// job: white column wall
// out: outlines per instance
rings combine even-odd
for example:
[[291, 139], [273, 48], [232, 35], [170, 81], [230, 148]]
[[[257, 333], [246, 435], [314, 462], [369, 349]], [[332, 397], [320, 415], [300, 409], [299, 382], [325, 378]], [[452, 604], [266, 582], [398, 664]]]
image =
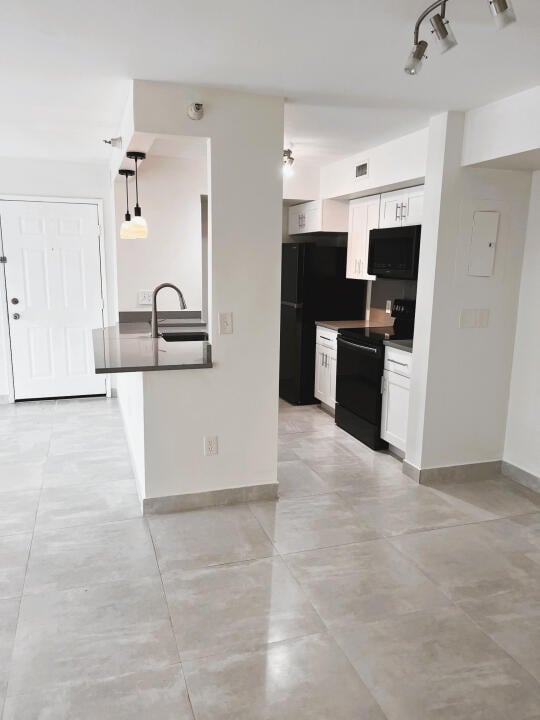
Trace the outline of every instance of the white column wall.
[[[461, 168], [464, 116], [458, 112], [435, 117], [430, 124], [430, 141], [426, 178], [426, 213], [424, 219], [418, 289], [412, 388], [406, 460], [417, 468], [423, 469], [502, 460], [503, 454], [523, 247], [526, 230], [530, 187], [530, 173]], [[494, 273], [492, 277], [472, 277], [467, 274], [468, 255], [473, 217], [475, 210], [496, 210], [501, 212]], [[464, 309], [489, 309], [490, 317], [488, 328], [460, 328], [460, 315]]]
[[[144, 377], [146, 453], [146, 498], [277, 482], [277, 435], [282, 205], [283, 99], [173, 84], [136, 81], [134, 88], [135, 131], [173, 135], [196, 135], [210, 138], [210, 186], [209, 209], [210, 233], [210, 312], [214, 368], [207, 370], [145, 373]], [[234, 313], [234, 334], [221, 336], [217, 332], [219, 311]], [[219, 436], [219, 455], [205, 458], [202, 440], [206, 434]], [[205, 103], [205, 118], [197, 122], [187, 118], [187, 107], [194, 101]]]
[[527, 233], [523, 265], [518, 316], [507, 427], [504, 454], [504, 460], [540, 478], [540, 334], [538, 330], [538, 315], [540, 308], [540, 172], [534, 172], [533, 177]]

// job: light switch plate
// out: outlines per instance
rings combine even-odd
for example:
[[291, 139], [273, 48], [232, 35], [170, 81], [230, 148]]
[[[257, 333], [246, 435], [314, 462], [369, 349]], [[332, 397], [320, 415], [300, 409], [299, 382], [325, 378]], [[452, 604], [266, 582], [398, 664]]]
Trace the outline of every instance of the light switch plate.
[[490, 309], [462, 309], [460, 316], [460, 322], [459, 324], [460, 328], [465, 329], [479, 328], [484, 329], [489, 326], [490, 314]]
[[223, 312], [219, 314], [219, 335], [232, 334], [233, 332], [233, 314], [230, 312]]
[[151, 305], [152, 303], [152, 291], [149, 291], [143, 290], [138, 292], [138, 304], [141, 305]]

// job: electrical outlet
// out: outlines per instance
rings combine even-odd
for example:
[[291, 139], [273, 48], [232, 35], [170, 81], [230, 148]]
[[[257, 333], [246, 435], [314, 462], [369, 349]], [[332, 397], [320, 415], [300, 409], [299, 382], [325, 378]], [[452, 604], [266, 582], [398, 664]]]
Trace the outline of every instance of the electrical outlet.
[[138, 304], [141, 305], [151, 305], [152, 303], [152, 291], [144, 291], [144, 290], [138, 292]]
[[233, 334], [233, 314], [230, 312], [223, 312], [219, 314], [219, 335], [229, 334]]
[[392, 310], [392, 300], [387, 300], [386, 303], [386, 312], [387, 314], [391, 314]]
[[204, 452], [205, 456], [213, 456], [218, 455], [218, 436], [208, 436], [204, 438]]

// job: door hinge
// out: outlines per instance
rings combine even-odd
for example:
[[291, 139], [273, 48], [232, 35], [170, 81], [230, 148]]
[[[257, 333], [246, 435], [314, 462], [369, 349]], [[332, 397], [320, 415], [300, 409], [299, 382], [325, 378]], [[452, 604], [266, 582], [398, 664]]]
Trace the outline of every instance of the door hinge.
[[0, 264], [4, 264], [7, 263], [7, 257], [5, 256], [0, 256]]

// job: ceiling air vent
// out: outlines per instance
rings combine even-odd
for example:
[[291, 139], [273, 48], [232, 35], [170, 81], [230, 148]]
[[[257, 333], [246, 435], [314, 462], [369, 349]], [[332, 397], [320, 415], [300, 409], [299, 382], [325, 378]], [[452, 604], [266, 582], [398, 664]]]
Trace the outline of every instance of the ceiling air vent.
[[368, 172], [368, 163], [366, 162], [356, 166], [356, 178], [367, 176]]

